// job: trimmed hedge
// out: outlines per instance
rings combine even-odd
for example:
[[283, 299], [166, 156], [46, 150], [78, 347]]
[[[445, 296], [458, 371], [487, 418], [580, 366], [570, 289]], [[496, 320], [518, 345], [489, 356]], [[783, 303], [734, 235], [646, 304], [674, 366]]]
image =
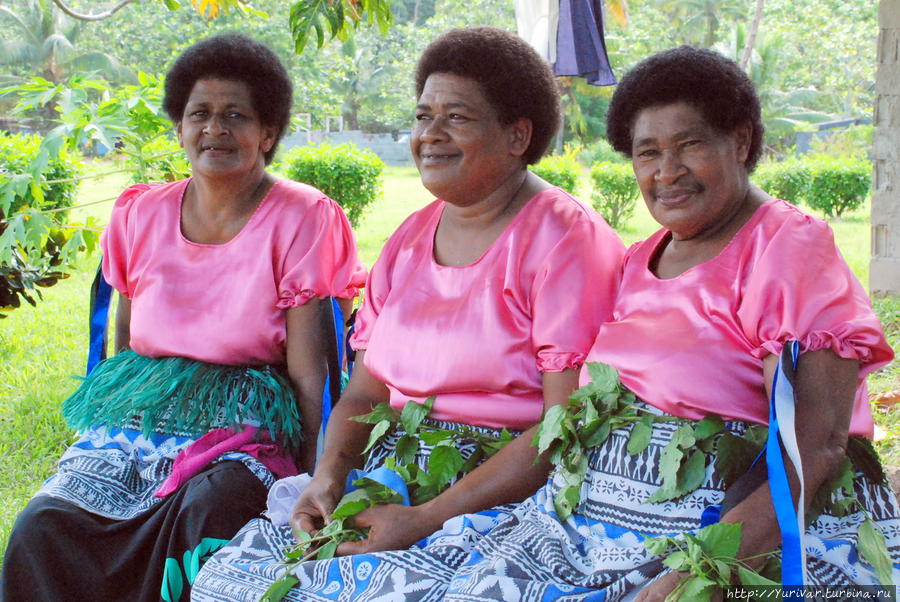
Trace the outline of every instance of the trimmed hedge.
[[795, 159], [790, 159], [775, 163], [761, 163], [752, 174], [752, 180], [762, 189], [774, 197], [788, 201], [795, 205], [800, 205], [805, 196], [810, 177], [810, 169], [807, 161]]
[[[0, 133], [0, 178], [13, 177], [17, 174], [26, 174], [38, 154], [41, 140], [37, 135], [12, 134]], [[77, 188], [77, 180], [64, 182], [44, 183], [40, 187], [44, 199], [36, 198], [31, 190], [13, 197], [7, 213], [10, 216], [26, 206], [38, 209], [54, 209], [72, 206], [75, 200]], [[50, 160], [42, 173], [42, 181], [62, 180], [75, 178], [80, 174], [81, 162], [65, 149], [62, 149], [58, 158]], [[6, 203], [5, 199], [0, 205], [0, 216]]]
[[840, 217], [844, 212], [853, 210], [862, 205], [869, 193], [871, 186], [871, 163], [867, 160], [854, 157], [835, 157], [824, 155], [807, 157], [760, 165], [752, 176], [753, 181], [769, 194], [798, 205], [803, 201], [810, 207], [821, 211], [828, 217]]
[[557, 186], [574, 195], [578, 184], [580, 166], [574, 157], [568, 154], [563, 155], [553, 156], [546, 157], [536, 164], [530, 167], [530, 171], [554, 186]]
[[618, 229], [632, 216], [635, 208], [636, 202], [640, 195], [631, 165], [626, 163], [610, 162], [599, 162], [593, 166], [590, 173], [593, 184], [593, 190], [591, 198], [594, 208], [601, 214], [611, 227]]
[[334, 146], [327, 144], [300, 147], [293, 150], [284, 158], [283, 167], [286, 176], [293, 180], [309, 184], [318, 188], [341, 205], [353, 227], [358, 227], [364, 209], [381, 195], [382, 187], [381, 177], [384, 169], [384, 164], [379, 157], [370, 151], [361, 149], [350, 142]]

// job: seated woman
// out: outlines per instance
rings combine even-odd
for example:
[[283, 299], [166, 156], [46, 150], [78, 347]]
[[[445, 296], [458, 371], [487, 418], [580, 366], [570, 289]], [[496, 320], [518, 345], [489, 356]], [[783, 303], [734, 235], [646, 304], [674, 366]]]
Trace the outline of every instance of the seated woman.
[[[669, 571], [644, 545], [644, 538], [693, 532], [711, 520], [706, 511], [722, 504], [720, 522], [743, 524], [738, 559], [778, 550], [781, 541], [764, 460], [726, 492], [716, 452], [705, 453], [705, 470], [698, 488], [674, 499], [652, 503], [647, 499], [664, 484], [663, 450], [682, 425], [694, 425], [709, 414], [725, 418], [724, 431], [739, 436], [770, 421], [767, 394], [781, 349], [790, 341], [798, 341], [802, 352], [793, 378], [798, 442], [808, 505], [851, 450], [851, 460], [874, 453], [868, 444], [848, 443], [848, 437], [871, 437], [873, 430], [864, 377], [891, 360], [892, 354], [864, 291], [840, 255], [827, 224], [765, 194], [747, 179], [760, 156], [762, 136], [759, 101], [750, 80], [735, 63], [707, 50], [682, 47], [647, 58], [621, 80], [610, 106], [607, 131], [614, 148], [629, 155], [646, 204], [663, 229], [628, 250], [612, 321], [603, 325], [586, 362], [602, 362], [617, 369], [622, 383], [638, 396], [637, 409], [655, 416], [644, 451], [627, 451], [632, 425], [614, 429], [606, 441], [589, 451], [587, 474], [575, 514], [562, 521], [554, 508], [554, 497], [564, 484], [558, 476], [506, 516], [484, 537], [466, 533], [474, 548], [461, 569], [450, 565], [435, 552], [451, 544], [452, 521], [422, 549], [398, 553], [388, 560], [403, 570], [403, 582], [413, 591], [406, 600], [545, 600], [663, 600], [685, 575]], [[857, 541], [865, 513], [856, 510], [845, 516], [821, 507], [822, 513], [806, 527], [806, 584], [836, 587], [877, 583], [874, 569], [860, 556]], [[900, 576], [900, 522], [896, 500], [885, 484], [857, 473], [853, 485], [857, 499], [886, 539], [895, 582]], [[592, 381], [585, 369], [581, 384]], [[878, 461], [869, 455], [869, 468]]]
[[163, 185], [130, 187], [118, 198], [102, 240], [104, 277], [119, 291], [115, 356], [100, 365], [63, 406], [64, 416], [82, 435], [64, 454], [55, 473], [22, 511], [11, 534], [3, 568], [2, 598], [6, 600], [176, 600], [189, 597], [190, 582], [204, 559], [265, 508], [266, 491], [276, 477], [312, 469], [325, 375], [324, 343], [319, 298], [355, 296], [365, 279], [348, 221], [338, 205], [313, 187], [271, 176], [265, 170], [289, 121], [292, 89], [287, 72], [269, 48], [240, 35], [222, 35], [199, 42], [180, 56], [166, 76], [164, 104], [192, 166], [192, 178]]
[[[546, 407], [564, 402], [577, 383], [577, 372], [601, 322], [609, 316], [624, 248], [615, 234], [596, 213], [560, 189], [552, 187], [526, 169], [544, 153], [560, 122], [556, 84], [547, 64], [525, 43], [514, 35], [492, 28], [451, 30], [431, 43], [420, 58], [416, 73], [418, 103], [410, 147], [425, 187], [439, 199], [409, 217], [388, 241], [371, 272], [352, 344], [358, 351], [352, 378], [327, 427], [324, 452], [313, 478], [295, 506], [296, 524], [307, 531], [321, 526], [343, 494], [347, 472], [359, 465], [371, 425], [350, 421], [383, 401], [401, 409], [407, 401], [436, 396], [430, 420], [451, 430], [466, 427], [496, 433], [504, 427], [521, 433], [506, 447], [430, 501], [418, 506], [378, 505], [357, 516], [357, 524], [371, 528], [365, 541], [341, 544], [340, 555], [406, 548], [439, 528], [450, 517], [524, 499], [547, 479], [548, 462], [535, 463], [536, 452], [530, 445], [535, 424]], [[289, 529], [260, 520], [252, 522], [208, 563], [195, 582], [194, 599], [257, 599], [282, 569], [279, 561], [292, 540]], [[354, 585], [325, 583], [312, 576], [341, 572], [348, 580], [365, 555], [303, 564], [304, 583], [289, 594], [288, 599], [321, 599], [320, 588], [341, 588], [348, 597]], [[386, 444], [371, 451], [365, 465], [370, 470], [383, 463], [397, 437], [388, 436]], [[380, 582], [378, 567], [369, 577]]]

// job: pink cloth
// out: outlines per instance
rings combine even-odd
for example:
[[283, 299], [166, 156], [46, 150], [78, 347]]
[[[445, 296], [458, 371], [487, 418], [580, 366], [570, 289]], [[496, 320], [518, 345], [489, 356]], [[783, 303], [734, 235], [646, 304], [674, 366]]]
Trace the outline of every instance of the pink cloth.
[[[622, 381], [639, 397], [657, 408], [681, 417], [699, 419], [709, 413], [764, 424], [768, 424], [768, 402], [764, 386], [762, 357], [780, 353], [786, 340], [799, 340], [804, 351], [830, 349], [840, 356], [861, 361], [850, 433], [872, 436], [873, 424], [866, 394], [865, 375], [891, 361], [893, 356], [866, 294], [839, 253], [827, 222], [808, 216], [784, 201], [773, 200], [760, 207], [719, 255], [671, 279], [660, 280], [649, 270], [649, 260], [670, 234], [662, 229], [644, 242], [635, 244], [628, 252], [612, 322], [603, 325], [587, 360], [607, 363], [619, 370]], [[590, 380], [586, 370], [581, 371], [582, 384]]]
[[357, 330], [350, 344], [357, 349], [366, 349], [365, 364], [375, 377], [389, 386], [391, 406], [400, 408], [410, 399], [418, 401], [436, 395], [432, 417], [487, 427], [525, 429], [539, 419], [543, 404], [541, 373], [580, 368], [600, 324], [609, 317], [625, 247], [599, 215], [557, 187], [540, 192], [525, 205], [482, 257], [469, 266], [443, 267], [434, 260], [433, 239], [445, 203], [437, 200], [409, 217], [389, 239], [368, 278], [365, 301], [357, 317]]
[[229, 429], [217, 429], [209, 432], [178, 454], [173, 462], [172, 471], [154, 495], [161, 498], [172, 493], [221, 455], [230, 452], [238, 451], [247, 453], [257, 459], [278, 478], [297, 474], [298, 470], [290, 454], [271, 440], [267, 432], [258, 443], [253, 443], [259, 428], [253, 426], [246, 426], [239, 432]]
[[355, 242], [347, 219], [338, 205], [313, 187], [281, 178], [275, 182], [243, 229], [228, 243], [216, 245], [192, 243], [181, 234], [180, 219], [181, 202], [189, 180], [156, 186], [139, 185], [128, 188], [116, 202], [108, 226], [101, 239], [104, 275], [109, 283], [132, 302], [131, 349], [148, 357], [181, 356], [213, 363], [236, 365], [284, 364], [286, 332], [284, 309], [301, 305], [313, 297], [355, 297], [365, 281], [365, 271], [357, 257]]

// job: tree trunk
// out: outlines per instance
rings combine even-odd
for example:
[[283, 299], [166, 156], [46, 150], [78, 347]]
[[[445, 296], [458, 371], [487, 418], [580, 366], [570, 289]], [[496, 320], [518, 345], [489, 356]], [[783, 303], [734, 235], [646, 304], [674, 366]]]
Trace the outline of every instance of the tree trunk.
[[740, 66], [744, 71], [749, 73], [749, 66], [753, 48], [762, 18], [764, 0], [757, 0], [754, 17], [746, 41], [740, 61]]

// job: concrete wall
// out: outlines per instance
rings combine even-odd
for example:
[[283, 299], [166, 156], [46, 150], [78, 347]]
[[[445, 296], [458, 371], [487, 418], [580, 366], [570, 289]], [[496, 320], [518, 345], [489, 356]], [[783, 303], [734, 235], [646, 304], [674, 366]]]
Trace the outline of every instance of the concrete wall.
[[873, 145], [873, 189], [871, 222], [872, 232], [872, 255], [869, 288], [873, 294], [889, 294], [900, 295], [900, 0], [881, 0], [879, 11], [879, 28], [877, 60], [876, 91], [877, 95], [874, 116], [875, 129]]
[[370, 150], [380, 157], [388, 165], [413, 165], [409, 147], [409, 132], [403, 133], [395, 141], [391, 134], [370, 134], [354, 130], [346, 130], [338, 132], [326, 132], [320, 131], [298, 132], [284, 138], [281, 144], [285, 150], [298, 146], [327, 142], [335, 145], [352, 141], [358, 147]]

